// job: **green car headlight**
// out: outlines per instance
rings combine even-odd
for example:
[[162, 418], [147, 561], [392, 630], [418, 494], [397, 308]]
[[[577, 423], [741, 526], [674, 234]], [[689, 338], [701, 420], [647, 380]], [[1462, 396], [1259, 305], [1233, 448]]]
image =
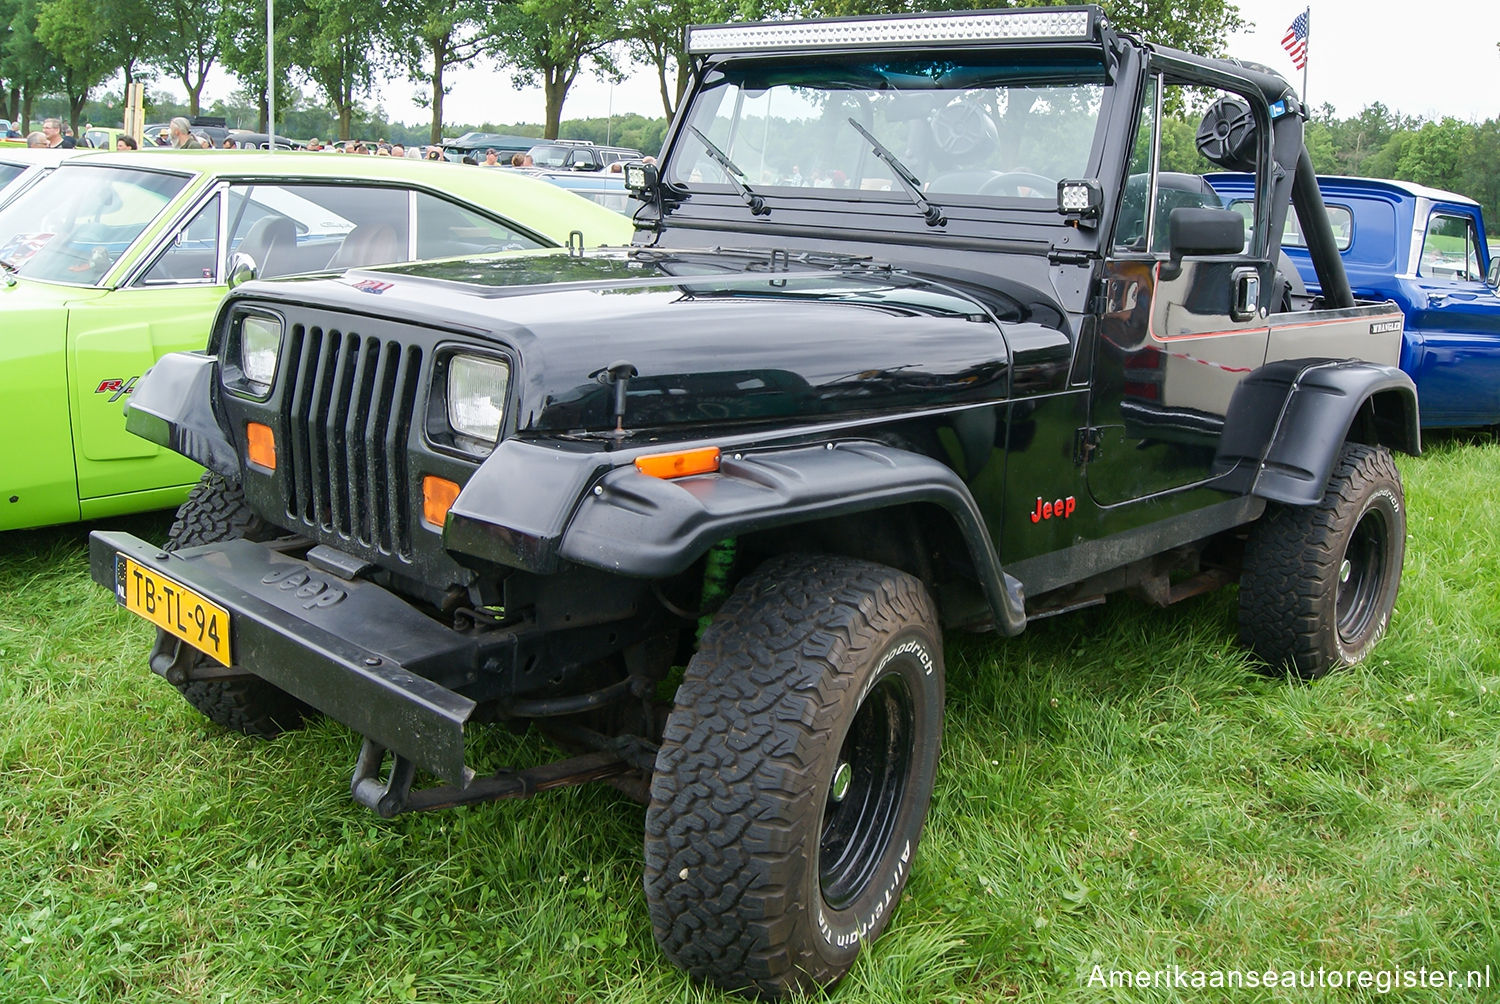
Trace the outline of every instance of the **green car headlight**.
[[246, 315], [240, 321], [239, 343], [240, 347], [240, 367], [245, 379], [256, 390], [262, 393], [269, 391], [275, 375], [282, 343], [283, 326], [279, 319], [260, 315]]
[[448, 363], [447, 401], [449, 425], [456, 434], [492, 446], [498, 442], [503, 418], [508, 387], [509, 367], [505, 361], [491, 358], [459, 354], [452, 357]]

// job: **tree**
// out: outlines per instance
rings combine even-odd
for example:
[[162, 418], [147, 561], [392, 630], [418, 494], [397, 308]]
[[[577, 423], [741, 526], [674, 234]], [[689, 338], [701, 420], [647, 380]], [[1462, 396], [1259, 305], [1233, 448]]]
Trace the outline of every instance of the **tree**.
[[[1500, 119], [1490, 119], [1475, 127], [1471, 147], [1472, 152], [1461, 171], [1458, 190], [1482, 203], [1489, 226], [1500, 228], [1500, 174], [1494, 167], [1500, 163]], [[1500, 229], [1487, 234], [1492, 239], [1500, 239]]]
[[189, 97], [189, 115], [200, 115], [202, 93], [208, 74], [219, 59], [223, 43], [220, 22], [224, 12], [222, 4], [216, 0], [155, 0], [156, 23], [166, 32], [153, 63], [182, 83]]
[[[258, 108], [258, 129], [267, 132], [269, 94], [266, 73], [266, 8], [264, 0], [222, 0], [218, 28], [221, 65], [237, 78]], [[284, 0], [274, 8], [279, 15], [274, 24], [273, 43], [277, 66], [275, 96], [278, 107], [287, 107], [299, 91], [281, 68], [287, 65], [291, 33], [299, 25], [294, 4]]]
[[[1246, 24], [1233, 0], [1100, 0], [1111, 25], [1153, 42], [1201, 54], [1221, 54], [1230, 34]], [[1074, 5], [1077, 0], [769, 0], [764, 15], [776, 16], [817, 17], [907, 13], [926, 11]], [[747, 18], [758, 16], [746, 11]]]
[[376, 76], [376, 67], [384, 64], [383, 53], [393, 47], [387, 31], [392, 24], [381, 5], [361, 0], [299, 0], [290, 13], [289, 60], [322, 94], [337, 120], [338, 135], [342, 139], [350, 139], [355, 99], [369, 93]]
[[486, 52], [495, 42], [484, 21], [485, 4], [477, 0], [405, 0], [395, 8], [394, 28], [401, 41], [397, 46], [412, 77], [428, 86], [428, 95], [424, 103], [432, 110], [429, 142], [435, 144], [441, 141], [444, 96], [452, 89], [444, 81], [445, 71], [451, 67], [467, 63]]
[[621, 31], [628, 54], [637, 61], [653, 66], [656, 71], [663, 108], [667, 119], [671, 118], [685, 91], [688, 74], [688, 58], [683, 46], [685, 29], [690, 25], [732, 20], [740, 10], [731, 0], [623, 0]]
[[36, 39], [52, 55], [68, 100], [69, 121], [76, 132], [90, 91], [113, 75], [124, 62], [124, 49], [119, 47], [121, 39], [111, 22], [113, 16], [124, 11], [100, 10], [100, 5], [90, 0], [43, 0], [36, 9]]
[[36, 35], [37, 14], [42, 0], [0, 0], [0, 25], [8, 29], [0, 45], [0, 72], [10, 89], [8, 117], [20, 121], [20, 131], [26, 131], [30, 126], [32, 104], [35, 98], [57, 86], [59, 82], [55, 59]]
[[620, 38], [620, 0], [518, 0], [491, 10], [490, 23], [506, 63], [515, 69], [516, 86], [532, 86], [540, 80], [546, 103], [544, 134], [548, 139], [557, 139], [566, 95], [586, 63], [592, 64], [602, 75], [619, 75], [610, 49]]
[[1406, 142], [1396, 163], [1395, 177], [1440, 189], [1455, 190], [1461, 185], [1464, 169], [1471, 158], [1475, 127], [1447, 116], [1439, 122], [1427, 122]]

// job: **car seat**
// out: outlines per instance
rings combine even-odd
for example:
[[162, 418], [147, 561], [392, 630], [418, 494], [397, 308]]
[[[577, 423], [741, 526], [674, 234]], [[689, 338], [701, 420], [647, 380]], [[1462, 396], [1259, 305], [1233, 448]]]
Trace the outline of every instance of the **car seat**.
[[249, 230], [236, 251], [247, 255], [255, 262], [257, 278], [266, 278], [291, 272], [291, 253], [296, 245], [296, 230], [292, 220], [281, 216], [266, 216], [256, 221]]
[[348, 233], [328, 263], [329, 270], [338, 270], [404, 260], [403, 251], [400, 247], [395, 229], [387, 223], [365, 223], [357, 226]]

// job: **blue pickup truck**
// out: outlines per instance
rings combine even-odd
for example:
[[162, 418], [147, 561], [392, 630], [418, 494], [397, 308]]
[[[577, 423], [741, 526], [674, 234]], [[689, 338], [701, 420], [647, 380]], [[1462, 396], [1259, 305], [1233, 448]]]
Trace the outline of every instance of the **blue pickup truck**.
[[[1467, 427], [1500, 424], [1500, 256], [1490, 256], [1480, 204], [1461, 195], [1400, 181], [1320, 176], [1319, 183], [1354, 295], [1359, 299], [1397, 301], [1405, 316], [1406, 330], [1400, 365], [1417, 383], [1422, 427]], [[1288, 218], [1282, 246], [1309, 294], [1316, 295], [1320, 287], [1294, 214]], [[1251, 206], [1253, 179], [1250, 175], [1218, 174], [1207, 179], [1227, 207]]]

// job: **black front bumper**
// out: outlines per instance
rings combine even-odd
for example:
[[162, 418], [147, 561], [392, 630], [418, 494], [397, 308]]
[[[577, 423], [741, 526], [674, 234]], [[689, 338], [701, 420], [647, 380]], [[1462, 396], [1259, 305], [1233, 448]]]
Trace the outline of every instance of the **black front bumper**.
[[90, 572], [96, 583], [116, 591], [116, 556], [123, 554], [147, 568], [187, 586], [230, 611], [232, 648], [237, 666], [277, 686], [378, 744], [458, 787], [466, 787], [474, 776], [465, 764], [464, 726], [476, 708], [474, 701], [433, 680], [477, 680], [480, 656], [472, 639], [429, 618], [378, 585], [342, 579], [260, 544], [238, 540], [168, 552], [126, 533], [100, 531], [90, 534]]

